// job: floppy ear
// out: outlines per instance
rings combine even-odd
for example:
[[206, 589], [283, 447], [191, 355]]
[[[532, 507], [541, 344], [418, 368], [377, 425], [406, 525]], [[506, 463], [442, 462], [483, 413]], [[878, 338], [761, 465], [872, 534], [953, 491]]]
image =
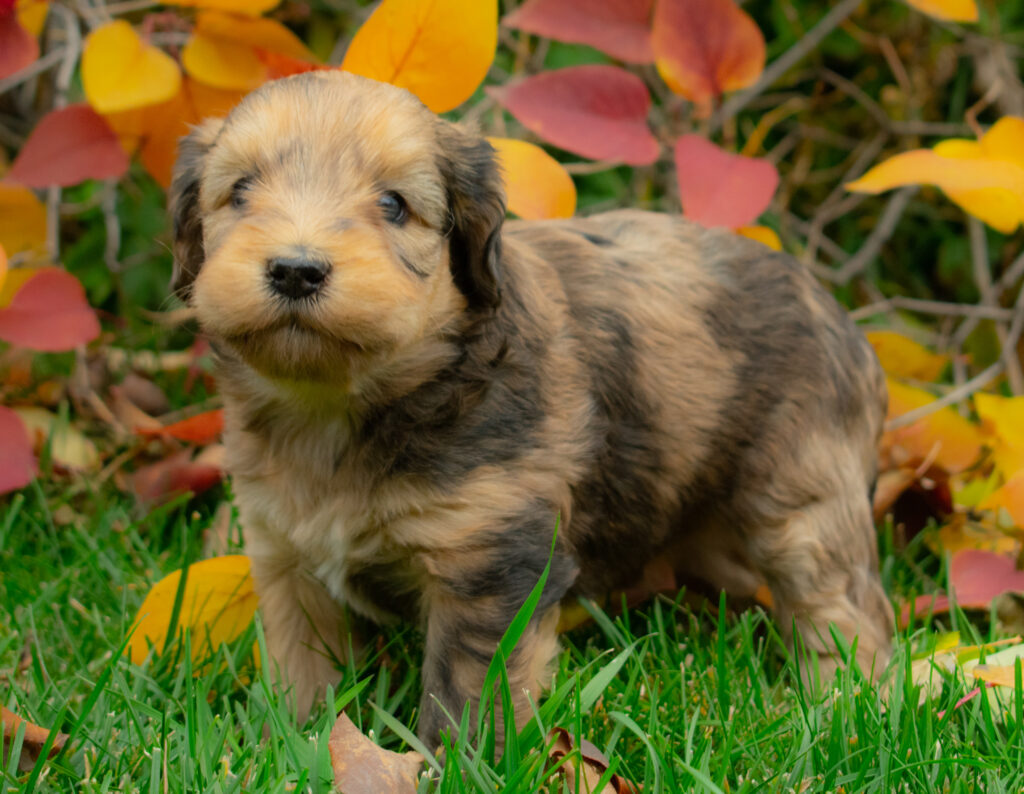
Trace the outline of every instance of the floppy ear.
[[168, 208], [173, 220], [173, 243], [174, 265], [171, 283], [171, 290], [185, 301], [190, 297], [192, 285], [204, 261], [203, 232], [199, 204], [199, 188], [205, 156], [213, 144], [223, 125], [223, 119], [209, 119], [196, 128], [180, 141], [178, 154], [168, 195]]
[[505, 216], [506, 199], [495, 151], [487, 141], [448, 122], [441, 121], [439, 137], [441, 148], [441, 171], [446, 184], [450, 217], [449, 241], [451, 270], [455, 284], [474, 308], [495, 308], [500, 302], [501, 225]]

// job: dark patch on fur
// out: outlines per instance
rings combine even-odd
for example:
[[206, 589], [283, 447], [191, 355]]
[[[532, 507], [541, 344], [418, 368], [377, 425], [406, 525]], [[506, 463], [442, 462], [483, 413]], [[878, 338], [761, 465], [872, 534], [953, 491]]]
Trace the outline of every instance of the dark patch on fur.
[[426, 279], [429, 274], [416, 265], [407, 257], [403, 254], [399, 254], [399, 258], [404, 267], [420, 279]]
[[349, 573], [346, 582], [347, 588], [366, 601], [373, 604], [382, 611], [395, 617], [411, 622], [415, 621], [418, 614], [420, 599], [420, 593], [416, 583], [411, 581], [403, 581], [408, 568], [399, 563], [380, 562], [362, 566]]
[[583, 238], [593, 245], [601, 247], [610, 247], [616, 244], [614, 241], [606, 237], [581, 231], [580, 233]]

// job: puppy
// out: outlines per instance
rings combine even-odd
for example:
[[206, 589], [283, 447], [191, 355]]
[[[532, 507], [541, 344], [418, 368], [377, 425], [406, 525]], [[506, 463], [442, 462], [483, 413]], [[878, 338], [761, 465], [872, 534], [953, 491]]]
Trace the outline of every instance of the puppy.
[[498, 641], [548, 563], [556, 526], [560, 526], [541, 603], [507, 666], [518, 719], [529, 716], [526, 691], [538, 693], [556, 649], [557, 604], [569, 594], [598, 596], [638, 580], [655, 558], [740, 596], [768, 583], [782, 630], [801, 629], [804, 642], [827, 662], [835, 650], [828, 625], [854, 638], [862, 665], [885, 663], [891, 634], [891, 608], [880, 584], [869, 496], [886, 400], [883, 376], [871, 349], [837, 304], [795, 260], [732, 234], [658, 214], [624, 210], [570, 221], [505, 222], [505, 198], [493, 150], [484, 140], [436, 117], [407, 91], [341, 72], [318, 72], [270, 83], [248, 96], [224, 121], [207, 121], [183, 141], [170, 194], [175, 230], [175, 289], [189, 300], [215, 349], [226, 417], [225, 443], [271, 652], [305, 716], [321, 687], [334, 679], [346, 640], [343, 607], [375, 621], [414, 620], [426, 631], [418, 734], [429, 743], [478, 696]]

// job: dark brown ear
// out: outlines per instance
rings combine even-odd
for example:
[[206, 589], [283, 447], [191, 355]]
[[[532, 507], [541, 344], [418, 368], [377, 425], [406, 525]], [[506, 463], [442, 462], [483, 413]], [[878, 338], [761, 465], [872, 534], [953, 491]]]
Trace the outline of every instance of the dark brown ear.
[[199, 206], [199, 189], [205, 157], [223, 126], [223, 119], [209, 119], [196, 128], [180, 141], [178, 155], [173, 172], [172, 181], [168, 195], [168, 206], [173, 222], [173, 244], [174, 264], [170, 289], [180, 298], [187, 301], [191, 294], [192, 285], [204, 261], [202, 221]]
[[451, 270], [455, 284], [474, 308], [495, 308], [500, 302], [501, 226], [505, 216], [505, 194], [494, 149], [487, 141], [450, 123], [441, 121], [439, 137], [441, 146], [441, 171], [446, 183], [450, 217], [449, 237]]

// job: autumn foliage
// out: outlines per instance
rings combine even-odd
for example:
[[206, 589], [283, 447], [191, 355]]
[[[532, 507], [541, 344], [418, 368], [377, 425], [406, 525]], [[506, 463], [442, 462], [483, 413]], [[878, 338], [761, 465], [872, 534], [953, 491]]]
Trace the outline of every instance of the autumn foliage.
[[[1005, 77], [950, 105], [926, 84], [953, 81], [913, 62], [933, 55], [914, 43], [934, 35], [942, 48], [991, 34], [994, 45], [975, 59], [982, 65], [1000, 56], [996, 19], [971, 0], [880, 0], [865, 12], [856, 2], [820, 3], [813, 21], [796, 20], [783, 49], [782, 26], [761, 3], [730, 0], [546, 0], [389, 0], [335, 14], [280, 0], [169, 0], [161, 6], [117, 4], [114, 16], [97, 6], [85, 16], [49, 0], [0, 0], [0, 106], [25, 122], [3, 138], [0, 190], [0, 493], [15, 493], [38, 476], [57, 489], [75, 478], [101, 477], [146, 507], [217, 486], [221, 476], [220, 416], [204, 344], [181, 328], [188, 315], [132, 268], [163, 255], [142, 244], [167, 237], [159, 199], [168, 184], [179, 138], [205, 117], [225, 116], [244, 94], [275, 78], [317, 69], [342, 69], [407, 88], [435, 112], [470, 118], [488, 135], [502, 163], [511, 214], [536, 221], [625, 203], [678, 212], [703, 225], [724, 227], [802, 258], [862, 321], [889, 377], [889, 422], [882, 442], [875, 518], [904, 544], [925, 529], [932, 554], [951, 557], [946, 585], [964, 606], [984, 608], [1002, 593], [1024, 591], [1024, 575], [1016, 568], [1024, 538], [1024, 289], [1024, 88]], [[256, 609], [244, 557], [192, 567], [181, 620], [215, 644], [240, 634]], [[157, 584], [141, 611], [128, 653], [135, 662], [161, 650], [178, 579]], [[851, 64], [854, 46], [878, 56], [864, 74], [892, 71], [874, 96], [830, 66]], [[905, 616], [950, 609], [949, 593], [906, 598]], [[850, 129], [824, 130], [817, 120], [843, 106]], [[892, 41], [887, 24], [911, 31]], [[154, 196], [148, 217], [137, 210]], [[141, 318], [134, 296], [145, 295]]]

